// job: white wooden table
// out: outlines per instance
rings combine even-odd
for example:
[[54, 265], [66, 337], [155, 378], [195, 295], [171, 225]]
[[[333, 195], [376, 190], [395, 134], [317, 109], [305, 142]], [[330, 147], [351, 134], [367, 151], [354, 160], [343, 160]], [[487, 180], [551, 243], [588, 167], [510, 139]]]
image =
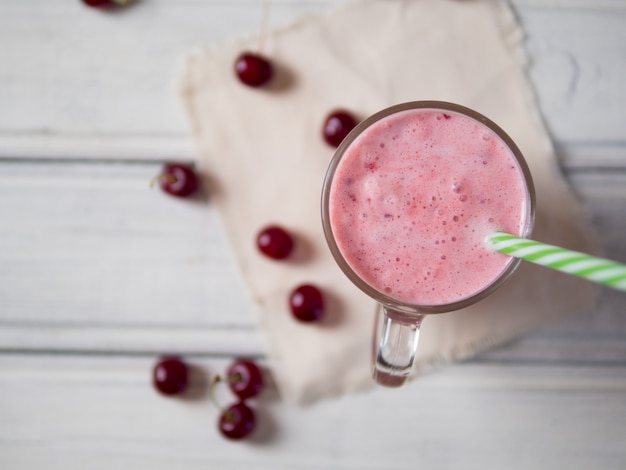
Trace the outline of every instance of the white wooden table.
[[[438, 370], [399, 390], [382, 389], [328, 401], [304, 409], [282, 403], [270, 390], [259, 403], [260, 427], [249, 443], [226, 442], [216, 431], [217, 411], [206, 397], [205, 376], [221, 372], [232, 357], [244, 354], [264, 359], [251, 303], [245, 297], [221, 228], [209, 204], [180, 202], [145, 187], [165, 159], [193, 160], [193, 147], [175, 92], [175, 71], [181, 55], [196, 46], [253, 33], [260, 22], [259, 0], [142, 0], [122, 13], [106, 14], [84, 8], [77, 0], [0, 0], [0, 469], [38, 469], [380, 469], [428, 468], [451, 469], [626, 468], [626, 295], [606, 290], [594, 311], [545, 328], [471, 360]], [[558, 148], [563, 171], [587, 205], [613, 259], [626, 260], [626, 0], [514, 0], [514, 6], [528, 36], [526, 46], [532, 61], [530, 71], [544, 116]], [[183, 353], [194, 366], [194, 397], [186, 400], [163, 399], [150, 388], [149, 375], [156, 356], [164, 351]], [[273, 0], [269, 25], [275, 26], [341, 2], [328, 0]]]

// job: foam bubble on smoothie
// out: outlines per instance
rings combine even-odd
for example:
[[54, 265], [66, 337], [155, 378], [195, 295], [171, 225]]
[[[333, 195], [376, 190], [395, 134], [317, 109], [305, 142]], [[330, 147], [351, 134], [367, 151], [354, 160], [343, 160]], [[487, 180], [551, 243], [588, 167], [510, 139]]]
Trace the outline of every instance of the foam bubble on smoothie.
[[350, 267], [367, 283], [377, 290], [401, 301], [419, 305], [434, 305], [450, 303], [470, 297], [492, 283], [510, 263], [510, 259], [484, 247], [484, 236], [496, 229], [520, 234], [526, 215], [527, 188], [515, 157], [501, 139], [483, 124], [457, 113], [434, 110], [408, 110], [391, 115], [373, 124], [351, 143], [337, 167], [330, 195], [330, 224], [339, 248]]

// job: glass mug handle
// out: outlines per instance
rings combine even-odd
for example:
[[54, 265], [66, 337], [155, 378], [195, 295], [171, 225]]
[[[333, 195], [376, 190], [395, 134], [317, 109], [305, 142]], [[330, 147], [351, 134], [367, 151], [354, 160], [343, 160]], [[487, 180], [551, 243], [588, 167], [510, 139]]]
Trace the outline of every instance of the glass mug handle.
[[378, 311], [374, 335], [373, 354], [373, 376], [376, 382], [382, 385], [390, 387], [398, 387], [404, 384], [410, 374], [417, 349], [420, 329], [424, 316], [418, 315], [409, 317], [404, 314], [396, 312], [386, 306], [382, 306], [382, 312]]

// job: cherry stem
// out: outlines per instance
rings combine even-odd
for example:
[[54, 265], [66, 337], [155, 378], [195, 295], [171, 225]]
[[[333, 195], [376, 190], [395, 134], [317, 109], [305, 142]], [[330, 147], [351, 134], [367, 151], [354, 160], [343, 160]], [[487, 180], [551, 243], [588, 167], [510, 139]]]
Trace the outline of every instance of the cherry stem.
[[215, 391], [216, 385], [222, 381], [221, 377], [217, 374], [211, 382], [208, 393], [209, 399], [220, 411], [221, 413], [225, 413], [225, 409], [220, 405], [215, 396]]
[[168, 173], [164, 174], [163, 173], [153, 177], [150, 181], [149, 186], [151, 188], [153, 188], [156, 183], [159, 182], [164, 181], [169, 184], [173, 184], [177, 182], [177, 178], [173, 175]]
[[236, 372], [235, 373], [229, 374], [227, 378], [228, 380], [228, 382], [237, 383], [242, 381], [243, 379], [242, 373]]

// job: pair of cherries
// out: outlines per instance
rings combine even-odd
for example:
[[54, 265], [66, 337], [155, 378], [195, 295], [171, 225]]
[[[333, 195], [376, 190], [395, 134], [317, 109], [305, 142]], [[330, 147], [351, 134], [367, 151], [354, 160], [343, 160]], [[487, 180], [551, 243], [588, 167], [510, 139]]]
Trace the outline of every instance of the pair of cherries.
[[[324, 310], [324, 299], [320, 289], [313, 285], [309, 284], [304, 284], [294, 289], [289, 296], [289, 302], [292, 314], [297, 320], [308, 323], [317, 321], [323, 316]], [[294, 241], [292, 236], [283, 228], [277, 225], [271, 225], [261, 230], [257, 236], [257, 246], [260, 252], [271, 259], [278, 260], [283, 260], [288, 258], [292, 253], [294, 246]]]
[[[156, 177], [160, 186], [164, 192], [174, 196], [184, 198], [192, 196], [197, 192], [199, 185], [199, 180], [197, 174], [192, 166], [180, 163], [168, 163], [164, 167], [160, 175]], [[324, 138], [329, 145], [337, 147], [346, 136], [356, 125], [356, 120], [346, 111], [341, 110], [331, 113], [326, 119], [323, 132]], [[282, 244], [283, 236], [278, 243]], [[275, 257], [270, 254], [269, 257]], [[276, 258], [280, 259], [280, 255]]]
[[[263, 390], [264, 384], [263, 373], [253, 361], [245, 359], [239, 359], [229, 366], [224, 380], [237, 398], [237, 402], [222, 410], [218, 423], [218, 428], [222, 435], [228, 439], [237, 440], [243, 439], [252, 433], [256, 425], [256, 418], [253, 409], [247, 404], [247, 400], [256, 396]], [[168, 396], [182, 395], [188, 387], [189, 381], [189, 370], [187, 365], [180, 357], [162, 357], [153, 368], [152, 382], [156, 390], [162, 394]], [[211, 384], [210, 394], [215, 385], [223, 379], [217, 375]]]
[[[271, 62], [266, 58], [259, 54], [251, 52], [244, 52], [235, 59], [235, 72], [241, 82], [250, 87], [257, 88], [268, 84], [274, 75], [274, 70]], [[352, 114], [345, 110], [340, 109], [332, 112], [326, 117], [322, 130], [322, 134], [325, 141], [332, 147], [338, 147], [339, 145], [347, 135], [357, 124], [356, 120]]]

